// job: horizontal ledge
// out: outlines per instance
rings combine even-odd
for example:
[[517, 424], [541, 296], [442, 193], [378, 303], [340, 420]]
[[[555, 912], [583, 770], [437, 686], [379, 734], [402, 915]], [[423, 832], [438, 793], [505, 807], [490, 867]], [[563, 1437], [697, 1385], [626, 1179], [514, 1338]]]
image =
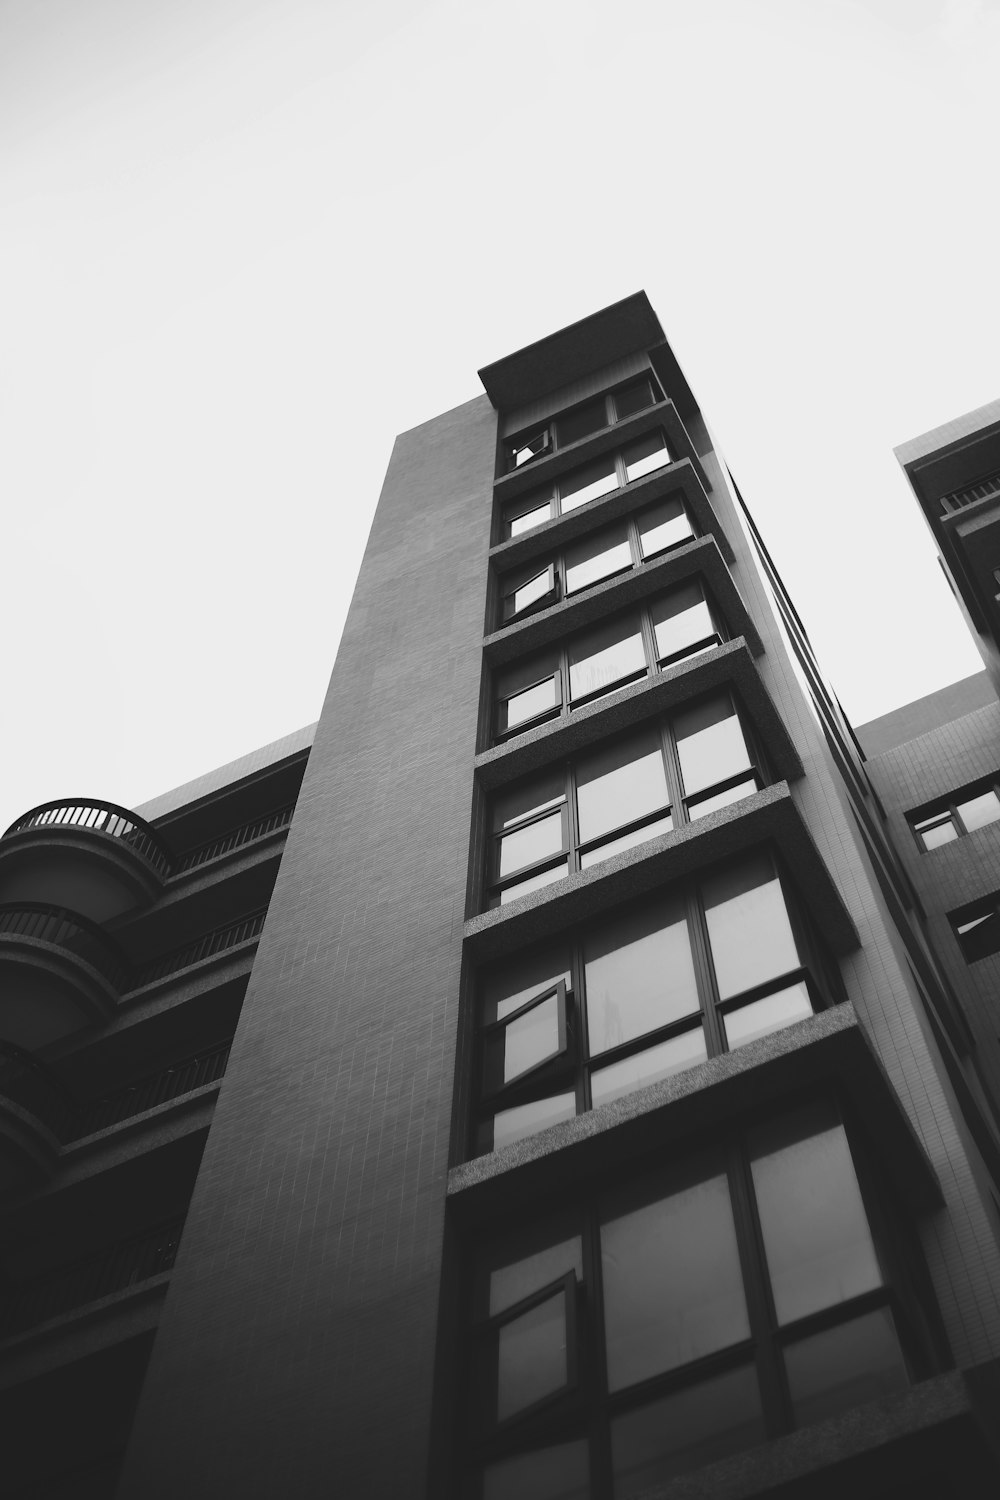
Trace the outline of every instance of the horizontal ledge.
[[679, 828], [609, 858], [599, 864], [469, 919], [464, 925], [464, 948], [472, 961], [479, 962], [515, 953], [523, 946], [567, 929], [660, 887], [708, 869], [713, 864], [764, 845], [772, 845], [784, 860], [807, 909], [832, 949], [842, 955], [853, 951], [860, 945], [854, 924], [798, 811], [787, 782], [781, 781]]
[[704, 579], [733, 634], [745, 636], [754, 655], [763, 654], [763, 642], [719, 550], [717, 537], [709, 533], [624, 572], [619, 573], [526, 618], [508, 624], [484, 638], [484, 655], [491, 666], [498, 666], [557, 641], [569, 633], [596, 622], [630, 605], [637, 605], [661, 590], [697, 577]]
[[447, 1193], [451, 1209], [471, 1224], [491, 1222], [601, 1176], [619, 1174], [623, 1165], [651, 1153], [659, 1157], [693, 1138], [697, 1139], [786, 1096], [811, 1092], [828, 1085], [847, 1101], [876, 1154], [909, 1203], [920, 1210], [938, 1207], [943, 1199], [934, 1171], [851, 1005], [846, 1002], [722, 1055], [449, 1170]]
[[685, 458], [538, 526], [520, 536], [500, 542], [489, 551], [490, 562], [497, 571], [506, 571], [548, 553], [611, 522], [676, 493], [680, 494], [701, 532], [714, 535], [725, 559], [731, 563], [735, 554], [708, 496], [706, 488], [690, 459]]
[[732, 688], [737, 693], [760, 736], [776, 777], [792, 781], [803, 774], [802, 764], [784, 722], [771, 699], [745, 641], [739, 637], [611, 693], [596, 702], [575, 710], [568, 716], [542, 724], [477, 755], [474, 765], [480, 783], [490, 790], [559, 761], [623, 729], [640, 724], [716, 688]]

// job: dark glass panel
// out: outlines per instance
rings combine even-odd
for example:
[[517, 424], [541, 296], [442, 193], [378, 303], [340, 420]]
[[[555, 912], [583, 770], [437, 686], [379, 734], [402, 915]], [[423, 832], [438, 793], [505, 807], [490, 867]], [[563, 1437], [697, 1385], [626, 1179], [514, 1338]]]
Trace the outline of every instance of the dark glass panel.
[[645, 376], [616, 391], [613, 397], [617, 421], [621, 421], [632, 415], [645, 410], [656, 402], [650, 378]]
[[549, 444], [548, 427], [530, 435], [519, 438], [508, 445], [510, 457], [509, 467], [514, 469], [518, 468], [540, 456], [548, 450]]
[[814, 1014], [807, 985], [802, 981], [726, 1014], [723, 1018], [727, 1044], [731, 1050]]
[[956, 930], [963, 953], [969, 963], [1000, 951], [1000, 914], [994, 909], [980, 915], [965, 920], [956, 924]]
[[568, 873], [568, 863], [565, 861], [544, 871], [533, 874], [518, 882], [504, 888], [499, 895], [499, 904], [504, 905], [532, 891], [539, 889], [566, 877]]
[[537, 776], [497, 795], [493, 802], [493, 827], [495, 831], [500, 831], [528, 817], [549, 807], [556, 807], [564, 801], [565, 791], [564, 773], [560, 768]]
[[702, 1181], [689, 1182], [660, 1199], [603, 1223], [601, 1233], [608, 1382], [614, 1392], [666, 1370], [671, 1370], [749, 1337], [749, 1327], [727, 1179], [721, 1174]]
[[644, 511], [637, 519], [642, 557], [646, 559], [689, 540], [695, 535], [682, 501], [679, 497], [671, 497], [661, 503]]
[[555, 674], [558, 663], [558, 654], [552, 650], [532, 657], [498, 673], [494, 682], [495, 697], [500, 705], [499, 727], [501, 732], [512, 729], [558, 707], [559, 699]]
[[583, 439], [607, 426], [606, 398], [602, 395], [559, 417], [556, 424], [559, 446], [563, 447]]
[[957, 803], [957, 808], [967, 831], [974, 831], [1000, 818], [1000, 799], [992, 789]]
[[738, 716], [729, 695], [722, 693], [677, 715], [673, 722], [685, 791], [690, 796], [751, 767], [750, 758]]
[[794, 1343], [786, 1349], [785, 1362], [795, 1422], [800, 1426], [821, 1420], [857, 1405], [884, 1397], [908, 1386], [908, 1376], [890, 1311], [885, 1307]]
[[505, 621], [511, 619], [547, 599], [554, 600], [555, 594], [555, 575], [553, 566], [548, 565], [539, 572], [530, 571], [523, 581], [505, 592], [503, 599], [503, 616]]
[[831, 1124], [833, 1109], [824, 1103], [751, 1131], [748, 1141], [761, 1226], [778, 1322], [783, 1325], [876, 1288], [882, 1279], [844, 1128], [840, 1123]]
[[676, 897], [624, 914], [585, 938], [584, 953], [590, 1050], [593, 1056], [699, 1011], [699, 1003], [683, 901]]
[[556, 1294], [500, 1326], [497, 1335], [497, 1395], [496, 1420], [501, 1421], [566, 1387], [569, 1373], [567, 1350], [566, 1299], [564, 1290], [560, 1288]]
[[626, 447], [623, 451], [627, 480], [631, 482], [672, 462], [672, 457], [662, 432], [655, 432], [637, 440]]
[[559, 479], [560, 511], [565, 513], [618, 488], [617, 471], [613, 455], [607, 455]]
[[569, 951], [565, 942], [561, 941], [502, 964], [490, 965], [480, 976], [481, 992], [483, 996], [483, 1019], [487, 1023], [502, 1019], [516, 1011], [534, 997], [556, 986], [561, 979], [567, 987], [571, 985]]
[[564, 1092], [539, 1099], [495, 1113], [492, 1124], [492, 1144], [486, 1148], [495, 1150], [540, 1131], [551, 1125], [573, 1118], [576, 1113], [576, 1097], [574, 1092]]
[[611, 1421], [615, 1500], [627, 1500], [671, 1478], [762, 1442], [766, 1436], [755, 1368], [748, 1365], [726, 1372], [631, 1411]]
[[581, 1439], [518, 1455], [491, 1465], [483, 1472], [483, 1500], [590, 1500], [588, 1447], [585, 1440]]
[[579, 1280], [582, 1276], [582, 1250], [579, 1235], [574, 1235], [560, 1240], [528, 1255], [494, 1269], [489, 1276], [489, 1316], [496, 1316], [553, 1283], [570, 1271], [574, 1272]]
[[593, 1072], [591, 1082], [592, 1105], [596, 1107], [704, 1061], [707, 1055], [703, 1027], [699, 1025], [691, 1030]]
[[702, 887], [712, 953], [720, 998], [725, 999], [801, 966], [779, 881], [772, 862], [766, 854], [742, 861], [705, 881]]
[[631, 566], [632, 558], [625, 524], [621, 523], [571, 545], [566, 552], [566, 589], [568, 595], [576, 592]]
[[651, 609], [658, 659], [680, 656], [698, 643], [715, 634], [716, 630], [701, 584], [695, 580], [652, 604]]
[[571, 642], [569, 648], [570, 695], [572, 700], [609, 690], [624, 678], [644, 670], [646, 665], [641, 632], [637, 616], [627, 616], [593, 630]]
[[554, 517], [554, 503], [551, 495], [536, 496], [522, 509], [509, 515], [509, 535], [515, 537], [533, 529]]
[[577, 771], [577, 799], [581, 843], [586, 843], [643, 816], [668, 807], [669, 801], [663, 754], [658, 733], [650, 730], [615, 743], [579, 760]]

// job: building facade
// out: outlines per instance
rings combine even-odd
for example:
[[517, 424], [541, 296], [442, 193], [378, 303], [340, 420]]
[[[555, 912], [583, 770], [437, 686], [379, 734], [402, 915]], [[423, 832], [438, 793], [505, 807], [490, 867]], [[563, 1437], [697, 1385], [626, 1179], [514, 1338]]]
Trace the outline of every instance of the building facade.
[[999, 881], [990, 870], [996, 695], [982, 682], [903, 721], [878, 721], [855, 736], [821, 675], [799, 619], [644, 294], [638, 294], [482, 369], [483, 395], [397, 438], [320, 723], [138, 813], [81, 800], [33, 810], [0, 840], [0, 962], [3, 966], [6, 1331], [0, 1361], [17, 1432], [14, 1493], [25, 1496], [422, 1496], [477, 1500], [714, 1496], [882, 1496], [910, 1483], [992, 1496], [1000, 1339], [1000, 1071], [986, 954]]

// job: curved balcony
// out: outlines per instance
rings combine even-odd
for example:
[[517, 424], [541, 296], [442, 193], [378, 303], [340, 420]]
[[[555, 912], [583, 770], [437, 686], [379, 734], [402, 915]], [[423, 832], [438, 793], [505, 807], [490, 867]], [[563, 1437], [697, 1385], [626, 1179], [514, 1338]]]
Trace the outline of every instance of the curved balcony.
[[115, 943], [97, 925], [77, 913], [38, 902], [0, 905], [0, 1036], [31, 1052], [82, 1028], [109, 1019], [120, 993], [129, 983], [129, 965]]
[[31, 1055], [13, 1044], [0, 1040], [0, 1199], [51, 1175], [56, 1163], [60, 1140], [73, 1113], [74, 1101], [61, 1084]]
[[158, 895], [172, 867], [172, 855], [154, 828], [121, 806], [93, 799], [59, 799], [35, 808], [16, 820], [0, 839], [0, 902], [20, 901], [54, 903], [80, 913], [101, 923], [150, 902]]

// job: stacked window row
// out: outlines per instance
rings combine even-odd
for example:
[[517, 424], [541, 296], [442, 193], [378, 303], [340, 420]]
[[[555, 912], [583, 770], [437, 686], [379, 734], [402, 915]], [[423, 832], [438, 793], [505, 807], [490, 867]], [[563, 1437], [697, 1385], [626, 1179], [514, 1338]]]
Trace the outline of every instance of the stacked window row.
[[724, 691], [694, 703], [668, 718], [646, 726], [527, 779], [496, 795], [491, 805], [492, 831], [487, 877], [489, 906], [498, 906], [755, 793], [767, 780], [766, 768], [749, 727], [731, 695]]
[[674, 1475], [901, 1388], [934, 1366], [935, 1337], [920, 1311], [923, 1276], [896, 1225], [885, 1217], [885, 1194], [862, 1189], [847, 1131], [832, 1101], [823, 1099], [762, 1122], [630, 1186], [617, 1188], [524, 1230], [491, 1238], [475, 1258], [468, 1339], [468, 1490], [474, 1500], [625, 1500]]
[[652, 375], [644, 375], [617, 388], [594, 397], [567, 410], [544, 423], [536, 425], [507, 440], [504, 445], [504, 462], [507, 471], [513, 471], [556, 450], [583, 440], [612, 425], [647, 409], [662, 400], [662, 393]]
[[672, 450], [662, 430], [657, 429], [615, 451], [605, 454], [542, 485], [508, 502], [503, 508], [503, 537], [513, 538], [621, 488], [675, 461], [678, 455]]
[[840, 997], [837, 973], [790, 894], [770, 854], [761, 851], [691, 883], [593, 921], [583, 933], [553, 941], [482, 973], [480, 987], [480, 1091], [474, 1150], [486, 1153], [803, 1019]]
[[921, 848], [928, 851], [990, 824], [1000, 819], [1000, 775], [978, 782], [909, 816], [911, 825]]

